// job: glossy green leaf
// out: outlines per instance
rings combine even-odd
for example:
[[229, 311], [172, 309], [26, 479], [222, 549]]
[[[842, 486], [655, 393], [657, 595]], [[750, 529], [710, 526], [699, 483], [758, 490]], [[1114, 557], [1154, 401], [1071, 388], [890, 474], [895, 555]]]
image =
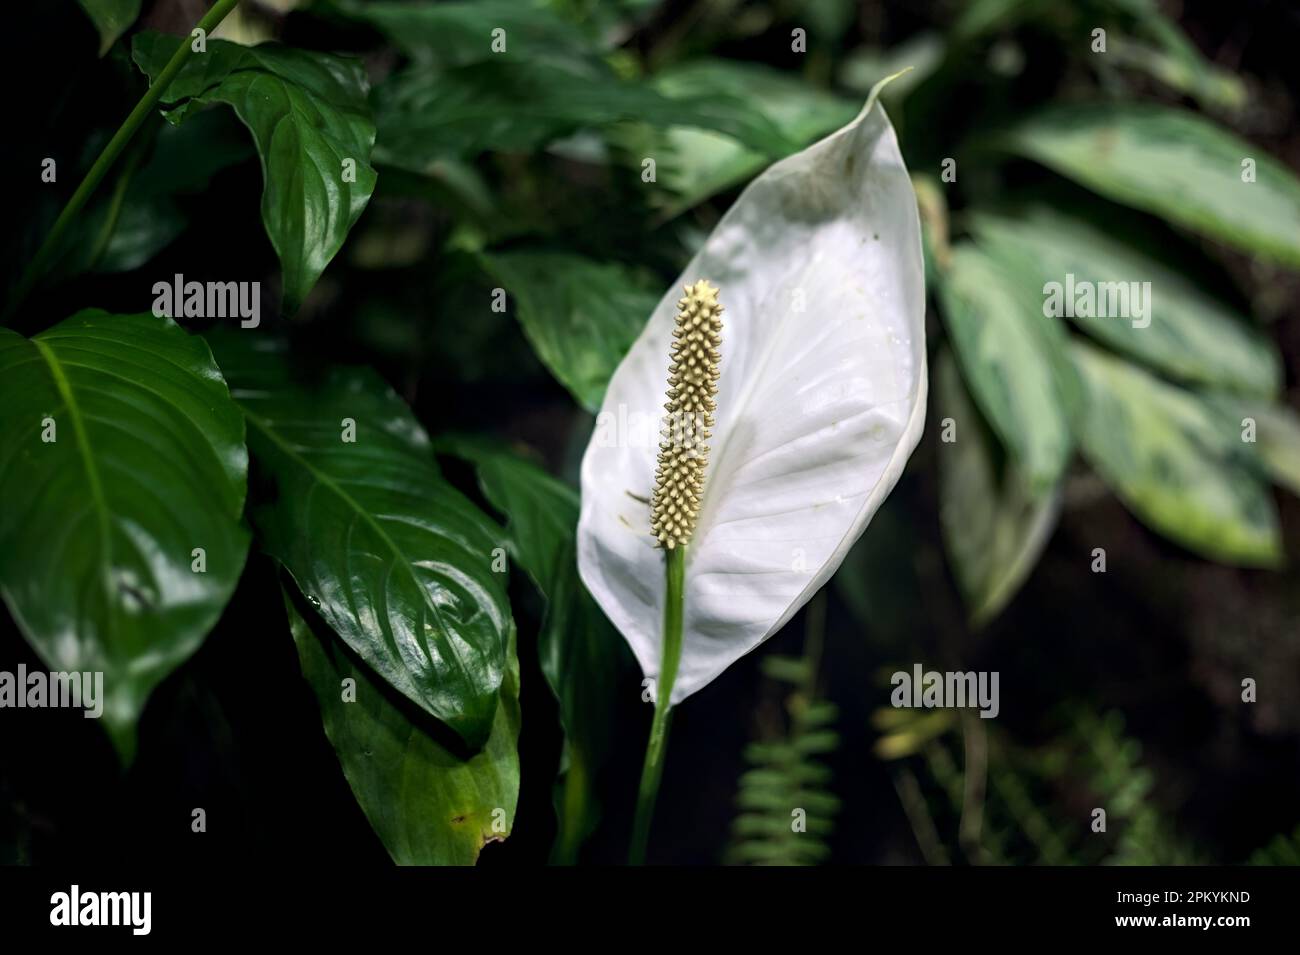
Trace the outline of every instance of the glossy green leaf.
[[[1209, 121], [1193, 113], [1150, 104], [1108, 103], [1056, 107], [1021, 124], [1005, 139], [1009, 148], [1040, 162], [1107, 197], [1153, 213], [1173, 222], [1293, 267], [1300, 267], [1300, 181], [1281, 163]], [[1254, 181], [1244, 181], [1244, 161], [1254, 161]]]
[[600, 263], [571, 253], [519, 251], [484, 254], [481, 259], [486, 270], [505, 288], [509, 301], [538, 357], [584, 408], [594, 413], [599, 408], [610, 377], [659, 301], [659, 288], [633, 270], [615, 263]]
[[512, 631], [509, 642], [507, 670], [489, 736], [481, 751], [470, 754], [444, 727], [383, 682], [350, 648], [324, 625], [312, 625], [286, 589], [285, 605], [303, 672], [320, 706], [324, 727], [358, 803], [395, 862], [405, 865], [474, 865], [486, 843], [507, 839], [513, 828], [520, 779], [517, 743], [520, 726], [519, 677]]
[[1198, 395], [1165, 383], [1129, 363], [1078, 342], [1072, 352], [1088, 389], [1087, 411], [1080, 436], [1084, 456], [1138, 517], [1158, 532], [1211, 559], [1244, 565], [1276, 565], [1282, 556], [1276, 511], [1268, 487], [1258, 479], [1259, 464], [1249, 444], [1243, 441], [1240, 423]]
[[119, 751], [128, 760], [134, 751], [136, 723], [152, 689], [196, 651], [233, 592], [247, 555], [248, 535], [241, 523], [247, 468], [243, 421], [205, 344], [167, 319], [84, 310], [31, 339], [0, 328], [0, 501], [0, 590], [18, 626], [44, 661], [54, 670], [103, 672], [103, 719]]
[[[206, 54], [190, 57], [162, 97], [170, 121], [181, 122], [199, 105], [222, 102], [232, 107], [252, 134], [262, 161], [265, 186], [262, 201], [262, 221], [283, 268], [285, 308], [291, 311], [298, 307], [336, 253], [368, 203], [377, 179], [369, 160], [376, 136], [367, 101], [368, 82], [361, 61], [266, 43], [252, 48], [221, 40], [209, 40]], [[135, 37], [134, 61], [154, 81], [176, 47], [176, 39], [148, 32]]]
[[773, 124], [743, 100], [726, 96], [698, 96], [670, 99], [643, 83], [622, 79], [601, 61], [544, 58], [518, 59], [474, 63], [440, 72], [415, 67], [404, 70], [377, 91], [376, 119], [381, 132], [379, 158], [404, 168], [419, 170], [441, 156], [470, 156], [486, 150], [529, 152], [579, 129], [636, 121], [657, 127], [692, 126], [721, 132], [756, 150], [775, 155], [790, 151], [790, 143]]
[[270, 494], [254, 498], [249, 511], [263, 547], [286, 567], [304, 594], [331, 627], [389, 684], [454, 729], [474, 749], [483, 745], [490, 731], [505, 667], [511, 620], [504, 573], [493, 572], [494, 549], [501, 545], [499, 529], [439, 475], [426, 435], [402, 400], [368, 368], [334, 368], [316, 381], [295, 376], [279, 342], [222, 328], [208, 337], [247, 421], [249, 444], [260, 473], [274, 486]]
[[[785, 73], [762, 66], [723, 60], [695, 60], [655, 75], [653, 87], [673, 99], [723, 96], [747, 100], [789, 140], [792, 149], [799, 149], [851, 121], [861, 104], [825, 92]], [[679, 126], [652, 133], [641, 145], [638, 155], [656, 158], [656, 199], [666, 215], [675, 215], [717, 193], [742, 183], [766, 167], [775, 157], [746, 147], [728, 135], [706, 129]]]
[[596, 777], [607, 760], [613, 740], [614, 695], [632, 663], [624, 643], [578, 579], [574, 546], [578, 512], [578, 493], [534, 464], [512, 453], [463, 440], [439, 442], [439, 448], [475, 462], [481, 489], [492, 506], [506, 516], [512, 557], [529, 575], [548, 602], [539, 640], [540, 665], [558, 704], [566, 739], [560, 781], [554, 794], [559, 830], [552, 860], [572, 864], [583, 841], [591, 834], [601, 815]]
[[1050, 538], [1060, 512], [1060, 486], [1035, 493], [1010, 460], [1006, 458], [966, 392], [951, 354], [945, 351], [936, 365], [936, 412], [946, 428], [951, 418], [952, 440], [941, 437], [939, 463], [939, 498], [941, 527], [946, 551], [973, 624], [979, 626], [997, 616], [1025, 582]]
[[122, 34], [126, 32], [139, 16], [143, 0], [78, 0], [79, 4], [90, 18], [100, 36], [99, 52], [102, 57]]
[[1083, 221], [1040, 207], [1013, 218], [976, 214], [971, 222], [985, 249], [1006, 250], [1025, 265], [1016, 275], [1043, 302], [1047, 283], [1058, 283], [1064, 288], [1070, 275], [1076, 288], [1087, 282], [1097, 289], [1107, 288], [1101, 283], [1149, 283], [1149, 295], [1140, 292], [1138, 299], [1147, 301], [1143, 316], [1131, 309], [1131, 317], [1076, 316], [1071, 319], [1098, 340], [1161, 371], [1189, 383], [1262, 396], [1276, 395], [1281, 379], [1281, 360], [1271, 340], [1241, 320], [1232, 308], [1200, 288], [1195, 282], [1137, 248]]
[[938, 277], [943, 315], [966, 383], [975, 401], [1004, 446], [1012, 452], [1033, 488], [1040, 490], [1053, 486], [1067, 466], [1072, 447], [1071, 423], [1077, 413], [1081, 386], [1065, 352], [1067, 338], [1061, 321], [1043, 316], [1041, 297], [1019, 280], [1021, 263], [988, 254], [981, 248], [968, 243], [953, 248], [949, 268]]

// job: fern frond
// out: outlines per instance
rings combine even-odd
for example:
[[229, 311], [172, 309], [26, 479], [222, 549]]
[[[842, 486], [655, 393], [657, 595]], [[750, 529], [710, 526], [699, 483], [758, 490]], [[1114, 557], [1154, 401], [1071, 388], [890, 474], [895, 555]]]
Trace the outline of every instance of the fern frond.
[[[1016, 863], [1139, 865], [1164, 864], [1196, 864], [1202, 861], [1196, 849], [1178, 836], [1151, 799], [1155, 777], [1142, 763], [1141, 743], [1125, 735], [1123, 718], [1117, 711], [1098, 716], [1081, 706], [1066, 709], [1067, 731], [1045, 750], [1020, 747], [989, 727], [988, 784], [983, 808], [984, 822], [977, 845], [961, 847], [970, 862], [999, 864]], [[959, 763], [963, 746], [952, 738], [960, 733], [959, 723], [943, 710], [925, 713], [883, 710], [873, 715], [873, 724], [884, 733], [875, 745], [877, 755], [892, 760], [919, 754], [923, 773], [935, 784], [927, 790], [939, 795], [931, 812], [936, 835], [947, 831], [943, 851], [956, 850], [956, 823], [962, 816], [966, 791], [965, 771]], [[1081, 782], [1091, 794], [1095, 806], [1106, 809], [1108, 826], [1115, 835], [1094, 834], [1075, 806], [1065, 809], [1051, 791], [1077, 792]], [[1300, 829], [1292, 846], [1282, 836], [1267, 848], [1300, 855]]]
[[1082, 751], [1080, 762], [1100, 807], [1106, 809], [1108, 824], [1117, 820], [1121, 826], [1119, 837], [1101, 861], [1107, 865], [1194, 865], [1203, 861], [1193, 847], [1179, 838], [1160, 810], [1152, 804], [1149, 797], [1154, 786], [1154, 775], [1141, 764], [1141, 744], [1125, 735], [1123, 716], [1114, 710], [1100, 717], [1087, 710], [1077, 709], [1072, 714], [1071, 736], [1077, 749]]
[[815, 696], [816, 661], [810, 656], [794, 658], [773, 655], [763, 659], [762, 670], [769, 679], [792, 686], [784, 702], [785, 717], [781, 731], [746, 746], [744, 756], [748, 769], [739, 777], [736, 803], [740, 813], [733, 822], [731, 843], [723, 858], [729, 864], [754, 865], [817, 865], [830, 856], [826, 841], [832, 832], [841, 801], [827, 790], [833, 774], [819, 758], [836, 751], [840, 736], [832, 729], [837, 713], [834, 705]]

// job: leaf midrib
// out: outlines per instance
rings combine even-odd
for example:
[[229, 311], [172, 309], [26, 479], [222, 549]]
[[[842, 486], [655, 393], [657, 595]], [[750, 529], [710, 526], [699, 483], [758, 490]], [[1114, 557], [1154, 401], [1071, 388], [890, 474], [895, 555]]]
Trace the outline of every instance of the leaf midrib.
[[[375, 532], [404, 569], [443, 634], [449, 637], [451, 632], [443, 621], [440, 611], [414, 572], [407, 557], [370, 513], [340, 485], [310, 462], [275, 432], [271, 424], [251, 412], [240, 404], [240, 408], [247, 420], [270, 440], [283, 452], [311, 474], [318, 483], [332, 491], [360, 516]], [[447, 639], [447, 643], [463, 673], [468, 673], [468, 668], [453, 640]], [[431, 651], [427, 644], [424, 648], [426, 654]]]
[[[71, 418], [77, 448], [90, 488], [92, 503], [100, 533], [100, 583], [110, 609], [112, 605], [111, 582], [111, 537], [108, 506], [100, 475], [92, 454], [83, 416], [69, 380], [58, 358], [51, 347], [37, 338], [32, 338], [32, 343], [44, 360], [57, 390]], [[105, 632], [111, 637], [116, 616], [110, 612], [106, 616]]]

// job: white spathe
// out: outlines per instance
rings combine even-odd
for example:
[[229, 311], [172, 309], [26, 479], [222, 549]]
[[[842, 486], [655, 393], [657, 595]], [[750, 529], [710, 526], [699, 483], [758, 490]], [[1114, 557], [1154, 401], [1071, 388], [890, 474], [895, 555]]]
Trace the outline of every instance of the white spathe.
[[671, 702], [676, 704], [720, 675], [730, 664], [777, 632], [833, 574], [901, 474], [923, 428], [927, 388], [924, 330], [925, 296], [917, 201], [891, 125], [874, 93], [853, 123], [770, 168], [747, 187], [658, 306], [610, 382], [591, 442], [582, 461], [578, 564], [583, 582], [631, 647], [647, 677], [657, 677], [661, 658], [665, 558], [650, 534], [649, 500], [655, 467], [677, 301], [684, 285], [704, 278], [719, 287], [724, 312], [716, 418], [701, 514], [686, 556], [683, 650]]

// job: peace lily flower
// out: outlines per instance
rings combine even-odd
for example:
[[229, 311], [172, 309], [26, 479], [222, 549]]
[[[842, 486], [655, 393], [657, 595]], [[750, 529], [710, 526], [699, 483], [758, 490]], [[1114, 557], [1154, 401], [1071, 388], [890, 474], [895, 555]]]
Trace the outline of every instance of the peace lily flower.
[[[745, 189], [657, 308], [611, 379], [583, 465], [577, 565], [585, 585], [628, 642], [652, 685], [656, 703], [633, 848], [644, 839], [662, 764], [669, 708], [717, 678], [731, 663], [776, 633], [833, 574], [898, 479], [919, 438], [925, 414], [924, 277], [916, 200], [892, 127], [877, 100], [879, 84], [854, 122], [767, 170]], [[659, 422], [668, 410], [663, 434], [646, 422]]]

